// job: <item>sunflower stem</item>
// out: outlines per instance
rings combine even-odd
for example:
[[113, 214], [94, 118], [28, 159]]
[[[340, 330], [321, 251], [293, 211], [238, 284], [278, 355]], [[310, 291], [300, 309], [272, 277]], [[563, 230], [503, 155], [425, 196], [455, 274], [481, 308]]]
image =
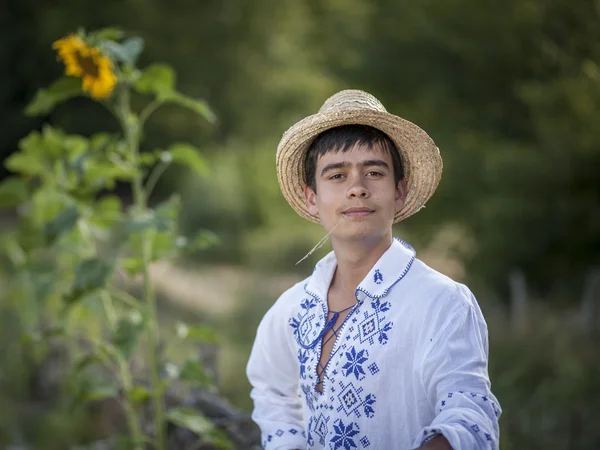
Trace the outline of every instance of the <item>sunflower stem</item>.
[[158, 100], [153, 100], [144, 108], [140, 114], [139, 123], [142, 128], [146, 121], [153, 112], [160, 106], [162, 102]]
[[145, 191], [147, 198], [150, 198], [155, 187], [157, 183], [161, 176], [171, 163], [167, 162], [162, 162], [155, 166], [149, 176], [145, 187]]
[[[156, 298], [150, 277], [150, 266], [152, 255], [153, 234], [152, 230], [142, 231], [142, 262], [143, 290], [148, 321], [147, 330], [147, 342], [148, 362], [152, 388], [152, 396], [154, 407], [155, 450], [164, 450], [165, 446], [164, 434], [165, 430], [163, 391], [160, 375], [158, 352], [159, 352], [159, 335], [158, 331]], [[140, 134], [141, 121], [132, 114], [130, 106], [129, 87], [124, 86], [119, 97], [119, 108], [121, 123], [132, 162], [137, 168], [136, 174], [133, 180], [132, 187], [134, 202], [134, 210], [136, 214], [143, 214], [147, 207], [147, 197], [143, 183], [143, 174], [140, 167], [139, 154]]]

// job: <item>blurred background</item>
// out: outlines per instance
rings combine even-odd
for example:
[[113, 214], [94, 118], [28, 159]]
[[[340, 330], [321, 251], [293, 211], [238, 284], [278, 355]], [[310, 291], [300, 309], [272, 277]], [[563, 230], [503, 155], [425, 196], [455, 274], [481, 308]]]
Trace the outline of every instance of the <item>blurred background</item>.
[[[98, 130], [117, 130], [117, 124], [99, 105], [82, 99], [72, 100], [44, 118], [27, 118], [22, 111], [37, 91], [63, 73], [50, 44], [78, 27], [119, 26], [143, 37], [146, 45], [140, 64], [162, 60], [177, 69], [179, 90], [209, 102], [219, 121], [213, 126], [175, 108], [164, 108], [151, 117], [143, 147], [149, 151], [173, 140], [188, 141], [199, 147], [209, 162], [210, 176], [199, 178], [174, 168], [168, 170], [157, 188], [155, 202], [175, 191], [183, 195], [183, 228], [189, 232], [203, 227], [215, 231], [221, 243], [183, 260], [155, 265], [152, 271], [165, 323], [194, 315], [215, 328], [220, 341], [213, 363], [219, 395], [243, 412], [251, 409], [245, 366], [259, 320], [281, 292], [310, 274], [314, 263], [331, 249], [327, 245], [302, 263], [294, 265], [324, 235], [321, 228], [296, 216], [280, 194], [275, 173], [275, 150], [282, 133], [296, 121], [317, 111], [324, 100], [340, 88], [364, 89], [379, 98], [388, 110], [422, 126], [438, 144], [444, 160], [444, 173], [438, 191], [424, 210], [397, 226], [394, 233], [415, 246], [417, 256], [436, 269], [470, 286], [479, 300], [489, 325], [491, 386], [505, 410], [501, 420], [502, 449], [600, 449], [600, 105], [600, 3], [595, 0], [509, 0], [502, 2], [459, 0], [409, 2], [405, 0], [250, 0], [107, 0], [100, 2], [73, 0], [3, 0], [0, 11], [0, 159], [17, 150], [19, 140], [46, 121], [71, 133], [90, 134]], [[66, 427], [49, 419], [18, 421], [24, 432], [50, 437]], [[14, 382], [4, 360], [0, 362], [0, 393], [4, 398]], [[16, 425], [15, 410], [2, 412], [3, 431]], [[1, 210], [2, 230], [10, 229], [15, 211]], [[131, 193], [117, 186], [117, 194], [127, 203]], [[21, 385], [23, 398], [34, 396]], [[0, 337], [11, 340], [3, 326]]]

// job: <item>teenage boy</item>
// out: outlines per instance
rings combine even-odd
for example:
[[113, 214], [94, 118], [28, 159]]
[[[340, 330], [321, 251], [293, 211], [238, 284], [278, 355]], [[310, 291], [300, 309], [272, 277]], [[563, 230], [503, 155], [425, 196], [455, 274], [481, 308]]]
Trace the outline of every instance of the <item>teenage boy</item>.
[[362, 91], [346, 90], [329, 97], [318, 113], [298, 122], [285, 133], [278, 147], [276, 162], [281, 191], [294, 210], [304, 218], [321, 224], [330, 235], [333, 251], [317, 263], [311, 276], [284, 292], [260, 322], [247, 370], [254, 402], [253, 418], [261, 429], [264, 449], [431, 449], [450, 450], [499, 449], [499, 404], [489, 387], [487, 326], [477, 302], [468, 288], [431, 269], [415, 257], [415, 250], [404, 241], [392, 237], [392, 225], [419, 211], [432, 196], [441, 178], [442, 162], [438, 149], [429, 136], [414, 124], [389, 113], [376, 98]]

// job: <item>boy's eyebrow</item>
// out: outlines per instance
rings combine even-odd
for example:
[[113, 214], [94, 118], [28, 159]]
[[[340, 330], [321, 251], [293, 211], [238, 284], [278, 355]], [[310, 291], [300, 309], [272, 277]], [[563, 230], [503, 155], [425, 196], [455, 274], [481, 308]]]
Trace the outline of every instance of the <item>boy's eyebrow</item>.
[[373, 166], [384, 167], [388, 169], [389, 169], [389, 165], [384, 161], [379, 159], [375, 159], [373, 160], [369, 160], [363, 161], [363, 162], [359, 164], [363, 167]]
[[[348, 162], [338, 162], [336, 163], [331, 163], [324, 166], [321, 172], [321, 177], [327, 172], [331, 170], [351, 167], [353, 165]], [[358, 164], [362, 167], [376, 166], [383, 167], [389, 169], [389, 165], [385, 161], [378, 159], [371, 160], [365, 160]]]
[[321, 176], [322, 176], [327, 172], [331, 170], [337, 169], [350, 167], [351, 165], [350, 163], [346, 162], [338, 162], [336, 163], [331, 163], [324, 166], [321, 172]]

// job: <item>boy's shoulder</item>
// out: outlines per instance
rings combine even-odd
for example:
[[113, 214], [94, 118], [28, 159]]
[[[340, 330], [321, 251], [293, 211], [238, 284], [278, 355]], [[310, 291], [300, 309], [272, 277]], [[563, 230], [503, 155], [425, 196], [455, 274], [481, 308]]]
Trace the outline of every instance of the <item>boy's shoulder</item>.
[[479, 309], [476, 299], [469, 287], [462, 283], [453, 279], [448, 276], [429, 266], [421, 260], [416, 258], [406, 278], [405, 290], [409, 290], [422, 299], [424, 307], [429, 310], [442, 309], [447, 311], [452, 310], [462, 310], [468, 307], [473, 307]]

